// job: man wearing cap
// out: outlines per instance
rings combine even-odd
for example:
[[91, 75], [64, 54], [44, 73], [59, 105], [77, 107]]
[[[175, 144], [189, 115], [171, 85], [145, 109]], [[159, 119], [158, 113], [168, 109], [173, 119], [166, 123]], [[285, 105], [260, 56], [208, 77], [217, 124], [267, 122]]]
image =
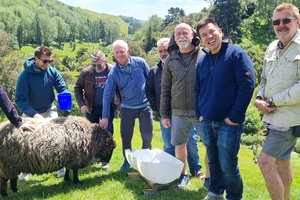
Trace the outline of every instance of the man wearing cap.
[[[102, 100], [107, 77], [112, 65], [108, 64], [106, 60], [105, 55], [101, 50], [95, 50], [91, 55], [91, 64], [84, 68], [80, 74], [77, 80], [76, 84], [74, 88], [75, 97], [78, 105], [82, 113], [85, 113], [86, 118], [92, 123], [99, 123], [102, 116], [102, 111], [103, 107]], [[112, 135], [114, 130], [113, 125], [114, 111], [113, 107], [114, 103], [110, 104], [110, 115], [108, 119], [108, 125], [107, 129]], [[109, 162], [111, 158], [112, 153], [108, 158], [101, 160], [102, 164], [102, 169], [109, 170]]]

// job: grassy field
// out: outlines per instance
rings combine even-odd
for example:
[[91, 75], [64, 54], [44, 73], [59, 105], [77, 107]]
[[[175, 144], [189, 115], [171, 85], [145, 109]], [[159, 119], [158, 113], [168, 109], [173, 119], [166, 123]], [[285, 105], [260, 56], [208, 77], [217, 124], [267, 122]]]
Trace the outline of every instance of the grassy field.
[[[54, 199], [52, 200], [76, 199], [80, 200], [87, 199], [97, 199], [110, 200], [108, 199], [145, 200], [155, 199], [168, 200], [187, 199], [191, 200], [202, 199], [206, 196], [207, 192], [203, 187], [203, 182], [196, 178], [192, 178], [191, 183], [186, 189], [178, 189], [175, 182], [170, 185], [170, 189], [165, 191], [160, 191], [151, 195], [144, 195], [142, 191], [151, 187], [141, 178], [129, 178], [126, 173], [119, 172], [119, 169], [123, 162], [123, 157], [121, 151], [121, 143], [119, 129], [119, 120], [115, 120], [115, 133], [114, 137], [118, 145], [115, 150], [110, 164], [111, 168], [109, 172], [100, 170], [100, 164], [93, 165], [79, 171], [79, 178], [83, 183], [79, 185], [63, 182], [63, 178], [56, 178], [56, 172], [43, 175], [32, 175], [29, 181], [19, 181], [19, 193], [14, 194], [8, 189], [8, 199]], [[270, 199], [261, 174], [257, 165], [254, 163], [252, 150], [242, 145], [239, 157], [239, 161], [244, 183], [244, 200], [265, 200]], [[291, 199], [293, 200], [300, 199], [300, 156], [296, 153], [292, 155], [292, 160], [294, 176]], [[154, 126], [153, 148], [162, 148], [162, 144], [161, 135], [159, 129], [159, 124], [155, 121]], [[141, 148], [141, 139], [137, 128], [135, 131], [132, 148], [137, 149]], [[204, 147], [200, 142], [200, 148], [201, 160], [203, 164]]]

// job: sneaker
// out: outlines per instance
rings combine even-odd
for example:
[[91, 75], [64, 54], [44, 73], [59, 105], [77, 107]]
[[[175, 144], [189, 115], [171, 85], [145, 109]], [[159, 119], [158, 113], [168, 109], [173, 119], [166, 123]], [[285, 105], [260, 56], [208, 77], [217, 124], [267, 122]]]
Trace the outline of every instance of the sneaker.
[[65, 174], [65, 169], [63, 168], [57, 171], [57, 177], [60, 178], [58, 177], [63, 177]]
[[196, 172], [194, 176], [199, 178], [200, 180], [204, 180], [205, 179], [205, 175], [200, 171], [199, 171], [197, 172]]
[[106, 171], [109, 171], [110, 169], [109, 163], [107, 162], [102, 162], [101, 170], [102, 169]]
[[121, 172], [128, 170], [131, 166], [130, 165], [126, 159], [125, 159], [123, 164], [120, 169]]
[[214, 196], [210, 194], [209, 194], [202, 200], [225, 200], [225, 197], [223, 195], [221, 196], [222, 195], [218, 196], [219, 195]]
[[204, 181], [203, 187], [204, 186], [208, 191], [209, 189], [209, 178], [205, 178]]
[[189, 183], [189, 176], [187, 174], [183, 175], [183, 173], [180, 177], [179, 182], [178, 180], [177, 186], [181, 188], [185, 188]]
[[19, 178], [19, 180], [29, 181], [27, 180], [29, 180], [30, 174], [26, 173], [22, 173]]

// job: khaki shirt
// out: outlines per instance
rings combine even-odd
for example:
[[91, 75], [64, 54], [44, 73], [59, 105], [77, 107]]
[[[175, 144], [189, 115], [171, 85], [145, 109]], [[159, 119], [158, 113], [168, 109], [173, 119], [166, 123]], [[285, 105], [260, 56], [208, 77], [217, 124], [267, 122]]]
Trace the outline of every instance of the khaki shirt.
[[289, 45], [282, 50], [278, 49], [278, 40], [271, 43], [266, 51], [264, 61], [264, 65], [261, 77], [261, 82], [258, 94], [260, 96], [267, 99], [272, 98], [276, 106], [276, 110], [270, 113], [265, 113], [263, 117], [263, 121], [278, 127], [290, 127], [300, 125], [300, 29], [294, 37]]

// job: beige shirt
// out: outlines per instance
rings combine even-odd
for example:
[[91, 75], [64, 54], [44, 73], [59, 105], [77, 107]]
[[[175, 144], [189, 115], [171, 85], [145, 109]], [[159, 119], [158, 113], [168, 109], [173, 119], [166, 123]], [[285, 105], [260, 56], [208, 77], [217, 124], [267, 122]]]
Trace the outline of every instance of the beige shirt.
[[278, 48], [278, 39], [270, 44], [266, 51], [264, 61], [264, 65], [261, 77], [261, 82], [258, 94], [260, 96], [267, 99], [272, 98], [276, 106], [276, 110], [270, 113], [265, 113], [263, 117], [263, 121], [278, 127], [290, 127], [300, 125], [300, 29], [297, 33], [293, 38], [289, 45], [282, 50]]

